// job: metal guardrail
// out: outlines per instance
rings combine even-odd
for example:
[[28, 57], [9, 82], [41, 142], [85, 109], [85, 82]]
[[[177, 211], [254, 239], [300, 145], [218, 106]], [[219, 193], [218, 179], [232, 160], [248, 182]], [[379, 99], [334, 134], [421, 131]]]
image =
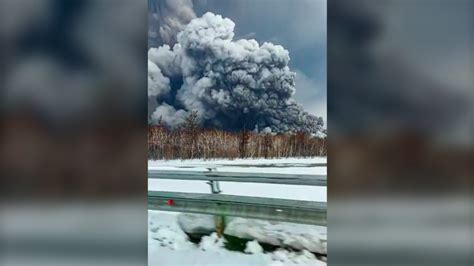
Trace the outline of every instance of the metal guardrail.
[[170, 192], [158, 191], [150, 191], [148, 194], [148, 209], [167, 211], [196, 213], [234, 217], [240, 217], [269, 220], [319, 225], [326, 226], [327, 222], [326, 203], [306, 201], [266, 198], [242, 196], [211, 194]]
[[213, 171], [203, 172], [172, 170], [148, 170], [148, 178], [153, 179], [166, 179], [189, 180], [221, 181], [232, 182], [259, 183], [281, 184], [294, 185], [325, 186], [327, 186], [327, 175], [315, 175], [293, 174], [254, 173], [227, 172]]
[[197, 213], [222, 216], [239, 217], [270, 220], [327, 226], [327, 204], [323, 202], [306, 201], [256, 197], [227, 195], [218, 194], [220, 191], [217, 181], [256, 183], [263, 183], [297, 185], [326, 186], [327, 180], [326, 175], [299, 175], [256, 173], [244, 173], [222, 172], [213, 171], [205, 172], [182, 171], [176, 170], [151, 170], [147, 173], [150, 179], [201, 180], [209, 181], [213, 194], [189, 193], [158, 191], [148, 191], [148, 208], [154, 210]]

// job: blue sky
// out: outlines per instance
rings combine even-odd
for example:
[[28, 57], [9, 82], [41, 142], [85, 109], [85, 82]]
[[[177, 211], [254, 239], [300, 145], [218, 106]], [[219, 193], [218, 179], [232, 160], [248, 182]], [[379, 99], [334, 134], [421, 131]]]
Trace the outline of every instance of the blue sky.
[[327, 122], [326, 108], [327, 88], [326, 84], [327, 54], [326, 36], [327, 22], [326, 0], [199, 0], [194, 2], [194, 10], [199, 17], [208, 11], [227, 17], [234, 21], [236, 25], [235, 30], [237, 38], [255, 39], [261, 43], [266, 41], [282, 45], [289, 51], [291, 59], [290, 64], [291, 70], [297, 73], [296, 88], [297, 88], [295, 97], [309, 113], [324, 117]]

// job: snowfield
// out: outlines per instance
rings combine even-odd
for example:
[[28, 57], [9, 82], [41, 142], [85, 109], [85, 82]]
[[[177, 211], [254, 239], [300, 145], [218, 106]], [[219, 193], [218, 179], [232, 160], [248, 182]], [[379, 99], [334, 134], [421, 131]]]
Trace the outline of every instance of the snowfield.
[[194, 171], [202, 170], [207, 172], [207, 168], [216, 168], [217, 171], [234, 172], [248, 172], [257, 173], [262, 172], [266, 173], [311, 174], [325, 174], [326, 172], [325, 167], [316, 167], [314, 165], [327, 163], [327, 157], [317, 157], [313, 158], [295, 158], [273, 159], [236, 159], [232, 160], [226, 159], [206, 160], [172, 160], [148, 161], [148, 169], [152, 169]]
[[[327, 162], [326, 157], [318, 157], [316, 158], [298, 158], [276, 159], [254, 159], [218, 160], [202, 161], [204, 160], [192, 160], [148, 161], [148, 169], [153, 170], [208, 171], [208, 167], [216, 170], [214, 171], [231, 172], [262, 173], [301, 174], [316, 174], [323, 175], [327, 174], [326, 166], [319, 166]], [[228, 182], [219, 182], [222, 194], [233, 195], [252, 196], [276, 198], [327, 202], [327, 187], [269, 184]], [[168, 180], [148, 179], [148, 190], [152, 190], [193, 193], [210, 193], [210, 186], [204, 181], [176, 180]]]
[[[214, 221], [212, 216], [191, 214], [183, 214], [149, 210], [148, 250], [149, 265], [171, 266], [206, 265], [253, 265], [257, 266], [308, 265], [326, 265], [324, 256], [317, 258], [314, 254], [327, 254], [327, 227], [276, 222], [239, 218], [228, 218], [224, 234], [241, 238], [254, 240], [248, 242], [244, 252], [230, 251], [224, 248], [224, 239], [219, 237], [214, 233], [204, 237], [196, 244], [190, 241], [184, 230], [189, 233], [211, 233], [214, 229]], [[198, 160], [192, 160], [148, 161], [148, 168], [156, 170], [206, 171], [210, 168], [224, 172], [276, 173], [297, 174], [327, 174], [325, 157], [312, 158], [260, 159], [212, 160], [208, 161]], [[229, 182], [219, 182], [222, 194], [319, 201], [327, 202], [326, 187]], [[204, 181], [168, 180], [148, 179], [148, 190], [203, 193], [210, 193], [210, 186]], [[265, 252], [259, 243], [282, 247], [270, 252]]]

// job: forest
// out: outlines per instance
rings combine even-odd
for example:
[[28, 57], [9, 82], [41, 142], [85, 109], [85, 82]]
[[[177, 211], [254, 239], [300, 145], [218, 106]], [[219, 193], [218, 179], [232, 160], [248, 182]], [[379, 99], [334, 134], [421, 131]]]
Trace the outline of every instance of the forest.
[[281, 134], [259, 133], [253, 131], [243, 130], [239, 132], [230, 132], [217, 129], [202, 129], [191, 115], [182, 128], [171, 130], [161, 125], [150, 125], [148, 128], [148, 158], [153, 160], [188, 159], [201, 159], [224, 158], [232, 159], [239, 158], [274, 158], [327, 156], [327, 139], [313, 136], [307, 133], [301, 132], [290, 134]]

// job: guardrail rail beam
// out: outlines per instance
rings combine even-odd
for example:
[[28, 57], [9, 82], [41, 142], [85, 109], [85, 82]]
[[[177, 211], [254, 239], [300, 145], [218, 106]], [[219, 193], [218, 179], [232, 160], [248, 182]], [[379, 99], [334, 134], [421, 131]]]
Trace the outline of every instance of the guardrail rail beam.
[[165, 211], [197, 213], [233, 217], [239, 217], [279, 221], [326, 226], [327, 224], [327, 206], [325, 202], [319, 202], [257, 197], [240, 196], [216, 194], [186, 193], [158, 191], [148, 191], [148, 209]]

